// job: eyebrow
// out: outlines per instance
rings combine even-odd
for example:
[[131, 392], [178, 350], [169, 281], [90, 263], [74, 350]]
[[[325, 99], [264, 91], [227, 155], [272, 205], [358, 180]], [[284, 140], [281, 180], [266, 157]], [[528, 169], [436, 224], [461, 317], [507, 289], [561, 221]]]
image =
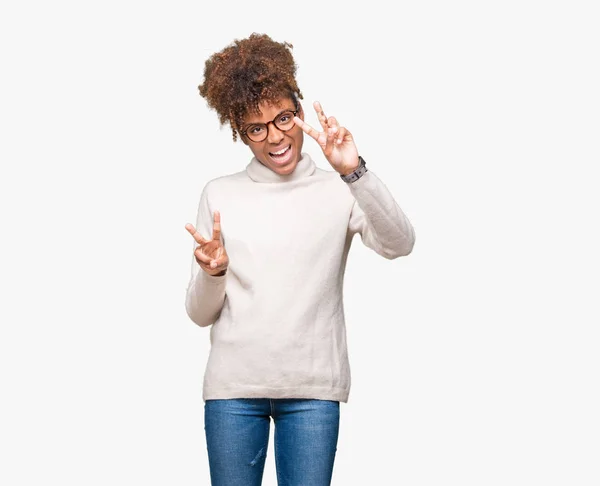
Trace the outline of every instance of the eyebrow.
[[[265, 122], [251, 121], [253, 122], [249, 122], [243, 125], [243, 127], [247, 127], [251, 125], [261, 124], [265, 124]], [[283, 113], [288, 111], [292, 112], [296, 110], [293, 108], [286, 108], [279, 112], [275, 117], [276, 118]], [[271, 121], [273, 120], [268, 120]]]

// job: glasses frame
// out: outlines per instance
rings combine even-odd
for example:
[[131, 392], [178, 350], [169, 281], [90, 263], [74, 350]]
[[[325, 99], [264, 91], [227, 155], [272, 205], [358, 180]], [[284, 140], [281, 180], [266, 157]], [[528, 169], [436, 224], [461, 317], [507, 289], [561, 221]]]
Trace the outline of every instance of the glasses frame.
[[292, 129], [296, 125], [295, 121], [289, 129], [283, 130], [278, 127], [275, 122], [283, 113], [291, 112], [295, 118], [299, 112], [299, 107], [295, 110], [291, 110], [287, 109], [283, 110], [279, 113], [278, 113], [274, 119], [268, 122], [264, 123], [251, 123], [250, 126], [255, 125], [264, 125], [266, 129], [264, 138], [260, 140], [252, 140], [247, 134], [247, 128], [238, 132], [252, 142], [257, 143], [262, 142], [267, 139], [268, 135], [268, 125], [272, 123], [275, 128], [280, 131], [286, 132]]

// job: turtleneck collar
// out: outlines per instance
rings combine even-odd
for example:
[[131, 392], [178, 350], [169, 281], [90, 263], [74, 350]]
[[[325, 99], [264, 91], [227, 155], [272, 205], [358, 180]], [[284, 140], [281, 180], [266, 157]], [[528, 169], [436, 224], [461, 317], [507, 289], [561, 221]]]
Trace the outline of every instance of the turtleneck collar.
[[293, 172], [287, 175], [280, 175], [264, 165], [254, 156], [246, 168], [246, 172], [251, 179], [256, 182], [264, 182], [268, 183], [279, 182], [288, 182], [304, 178], [313, 175], [316, 169], [316, 165], [315, 163], [308, 154], [303, 152]]

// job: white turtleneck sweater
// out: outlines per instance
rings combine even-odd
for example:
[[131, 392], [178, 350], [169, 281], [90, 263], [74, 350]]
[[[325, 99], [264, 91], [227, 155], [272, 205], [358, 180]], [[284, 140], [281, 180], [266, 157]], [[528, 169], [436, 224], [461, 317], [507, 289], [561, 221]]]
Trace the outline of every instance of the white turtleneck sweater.
[[371, 169], [354, 183], [344, 183], [336, 171], [318, 168], [308, 154], [304, 152], [293, 173], [281, 176], [253, 158], [245, 170], [211, 180], [204, 186], [200, 198], [196, 226], [204, 238], [212, 239], [213, 211], [220, 210], [222, 241], [229, 257], [229, 265], [225, 276], [211, 276], [201, 269], [192, 254], [191, 278], [186, 292], [186, 311], [193, 322], [202, 327], [210, 327], [210, 349], [203, 381], [203, 400], [231, 398], [311, 398], [347, 402], [351, 385], [343, 301], [343, 282], [347, 256], [355, 233], [359, 233], [365, 245], [387, 259], [393, 259], [411, 253], [415, 239], [413, 228], [387, 188]]

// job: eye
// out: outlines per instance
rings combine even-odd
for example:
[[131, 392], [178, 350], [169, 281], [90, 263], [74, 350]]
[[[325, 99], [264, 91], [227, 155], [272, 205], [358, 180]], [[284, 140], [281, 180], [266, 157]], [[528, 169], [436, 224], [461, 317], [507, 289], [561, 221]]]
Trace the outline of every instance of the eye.
[[290, 121], [292, 117], [292, 115], [290, 112], [286, 112], [279, 117], [279, 123], [286, 123]]
[[252, 134], [254, 135], [259, 134], [264, 130], [264, 127], [260, 125], [251, 125], [246, 131], [247, 133]]

